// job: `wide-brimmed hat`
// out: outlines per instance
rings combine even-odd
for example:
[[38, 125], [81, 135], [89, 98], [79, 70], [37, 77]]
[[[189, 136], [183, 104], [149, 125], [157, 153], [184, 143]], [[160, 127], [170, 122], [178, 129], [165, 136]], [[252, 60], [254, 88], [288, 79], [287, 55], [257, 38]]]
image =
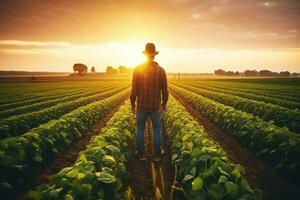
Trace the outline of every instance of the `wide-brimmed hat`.
[[145, 50], [142, 52], [146, 55], [152, 55], [153, 56], [158, 54], [160, 52], [156, 51], [156, 48], [154, 44], [152, 43], [147, 43], [145, 46]]

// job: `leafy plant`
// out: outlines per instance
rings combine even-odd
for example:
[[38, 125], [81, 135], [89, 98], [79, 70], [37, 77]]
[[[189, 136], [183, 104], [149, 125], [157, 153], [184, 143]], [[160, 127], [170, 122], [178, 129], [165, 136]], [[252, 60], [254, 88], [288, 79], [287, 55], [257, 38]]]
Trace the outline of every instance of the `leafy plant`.
[[299, 157], [300, 151], [300, 135], [290, 131], [286, 128], [280, 128], [269, 122], [263, 120], [256, 116], [251, 115], [251, 114], [236, 110], [229, 106], [224, 105], [197, 94], [173, 85], [171, 87], [174, 92], [182, 97], [205, 116], [227, 132], [231, 134], [239, 141], [250, 150], [255, 153], [277, 169], [280, 170], [284, 170], [297, 176], [300, 170], [300, 161]]
[[77, 91], [77, 92], [62, 96], [63, 97], [58, 96], [55, 98], [44, 98], [44, 101], [43, 101], [36, 103], [30, 103], [23, 106], [15, 106], [14, 108], [10, 109], [0, 112], [0, 119], [6, 118], [14, 115], [18, 115], [30, 112], [34, 112], [40, 110], [44, 108], [47, 108], [51, 106], [57, 105], [57, 104], [66, 102], [78, 99], [82, 97], [85, 97], [93, 95], [98, 94], [107, 90], [111, 90], [121, 85], [120, 84], [115, 86], [107, 85], [98, 89], [93, 89], [89, 91]]
[[[10, 137], [0, 141], [0, 185], [9, 185], [9, 188], [0, 187], [0, 189], [5, 190], [19, 185], [24, 183], [24, 180], [41, 169], [45, 165], [50, 162], [53, 157], [63, 150], [74, 141], [83, 136], [95, 122], [104, 117], [107, 112], [118, 105], [128, 96], [129, 91], [128, 89], [103, 100], [94, 102], [85, 106], [79, 108], [63, 116], [57, 120], [53, 120], [30, 131], [20, 136], [14, 137]], [[107, 158], [107, 162], [110, 162], [109, 158]]]
[[39, 125], [47, 122], [53, 119], [57, 119], [63, 115], [75, 109], [93, 102], [106, 98], [126, 89], [129, 85], [124, 85], [126, 86], [121, 86], [112, 90], [108, 89], [104, 89], [103, 92], [89, 96], [80, 98], [75, 100], [62, 103], [56, 105], [48, 108], [33, 112], [14, 116], [4, 119], [0, 121], [0, 139], [2, 139], [10, 136], [14, 136], [22, 134]]
[[[134, 143], [135, 119], [130, 110], [130, 104], [128, 102], [118, 110], [108, 123], [107, 126], [100, 131], [99, 135], [93, 137], [86, 150], [82, 151], [73, 165], [63, 169], [58, 173], [52, 176], [50, 182], [37, 187], [35, 191], [30, 191], [28, 196], [32, 199], [83, 199], [121, 199], [122, 193], [121, 189], [123, 185], [123, 181], [126, 174], [125, 164], [133, 155]], [[129, 197], [130, 193], [124, 191], [124, 195]]]
[[[192, 84], [192, 85], [205, 89], [216, 92], [222, 92], [228, 94], [235, 95], [237, 96], [264, 102], [273, 104], [292, 109], [300, 109], [300, 103], [296, 102], [297, 101], [292, 101], [281, 99], [279, 99], [267, 96], [265, 92], [264, 95], [260, 95], [251, 93], [244, 91], [239, 91], [231, 90], [229, 89], [233, 86], [229, 85], [225, 90], [224, 88], [220, 88], [220, 84], [216, 87], [206, 86], [208, 85], [198, 84]], [[291, 86], [289, 86], [289, 88], [294, 88]], [[270, 89], [272, 88], [268, 88], [268, 92]], [[250, 84], [253, 85], [253, 83]], [[279, 85], [275, 86], [278, 87], [278, 86]]]
[[171, 97], [168, 105], [168, 109], [164, 115], [163, 120], [167, 131], [170, 135], [172, 142], [171, 150], [172, 162], [176, 167], [177, 174], [175, 176], [177, 181], [183, 188], [187, 199], [261, 199], [261, 194], [260, 190], [251, 188], [247, 182], [243, 177], [245, 172], [241, 166], [233, 163], [227, 158], [226, 154], [221, 147], [211, 140], [210, 140], [203, 127], [196, 122], [185, 110], [183, 106], [181, 105]]
[[213, 100], [221, 103], [227, 105], [231, 106], [238, 110], [244, 111], [251, 114], [256, 115], [263, 119], [267, 121], [273, 121], [275, 125], [282, 127], [288, 127], [291, 131], [300, 132], [300, 110], [297, 109], [293, 110], [276, 105], [267, 103], [261, 101], [253, 100], [233, 95], [227, 94], [224, 92], [211, 91], [204, 89], [189, 86], [189, 85], [180, 84], [176, 84], [176, 85], [188, 90], [196, 93]]

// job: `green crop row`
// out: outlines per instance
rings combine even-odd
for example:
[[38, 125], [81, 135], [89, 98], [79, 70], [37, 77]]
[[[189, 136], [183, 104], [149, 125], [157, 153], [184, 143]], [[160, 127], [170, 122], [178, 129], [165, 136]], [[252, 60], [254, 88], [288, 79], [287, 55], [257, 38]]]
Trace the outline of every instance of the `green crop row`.
[[15, 115], [23, 114], [40, 110], [44, 108], [48, 108], [48, 107], [69, 101], [77, 99], [83, 97], [85, 97], [93, 95], [98, 94], [105, 91], [110, 90], [117, 87], [122, 85], [118, 84], [120, 85], [112, 85], [114, 86], [107, 85], [98, 89], [76, 93], [74, 94], [66, 94], [66, 95], [62, 97], [58, 97], [51, 100], [45, 100], [41, 102], [28, 104], [23, 106], [17, 107], [0, 112], [0, 119], [6, 118]]
[[129, 90], [128, 89], [113, 96], [100, 101], [95, 102], [79, 108], [63, 116], [59, 119], [50, 121], [20, 136], [14, 137], [10, 137], [0, 141], [0, 186], [14, 187], [19, 184], [21, 184], [28, 178], [35, 173], [52, 160], [52, 158], [60, 152], [66, 149], [71, 143], [84, 135], [95, 122], [102, 118], [113, 108], [120, 104], [124, 99], [128, 97]]
[[265, 91], [254, 89], [242, 88], [238, 88], [234, 86], [231, 85], [227, 86], [221, 85], [223, 86], [217, 85], [211, 85], [214, 87], [220, 89], [230, 90], [239, 92], [250, 93], [257, 95], [265, 96], [273, 98], [276, 98], [289, 101], [298, 102], [300, 98], [300, 97], [296, 97], [289, 93], [283, 93], [271, 91]]
[[277, 89], [278, 85], [272, 85], [268, 87], [268, 85], [258, 85], [254, 83], [247, 83], [249, 84], [243, 83], [233, 83], [227, 82], [213, 81], [207, 82], [209, 81], [189, 81], [189, 83], [196, 83], [200, 85], [204, 85], [214, 87], [221, 89], [235, 90], [236, 91], [253, 93], [258, 95], [267, 96], [275, 98], [279, 98], [288, 100], [293, 101], [295, 101], [300, 98], [300, 96], [297, 92], [297, 88], [290, 84], [287, 88], [286, 86], [282, 89]]
[[180, 186], [184, 189], [184, 193], [187, 199], [209, 199], [213, 200], [230, 199], [260, 199], [261, 195], [260, 191], [255, 189], [251, 188], [243, 176], [245, 172], [243, 168], [240, 165], [232, 163], [227, 157], [222, 148], [209, 138], [204, 128], [195, 121], [189, 114], [182, 105], [180, 105], [172, 96], [168, 104], [168, 108], [163, 118], [166, 129], [170, 136], [172, 142], [171, 151], [172, 161], [177, 170], [176, 179]]
[[226, 105], [232, 106], [236, 109], [244, 111], [258, 116], [263, 119], [267, 121], [274, 121], [274, 124], [281, 127], [288, 127], [291, 131], [300, 132], [300, 110], [296, 109], [297, 110], [293, 110], [286, 108], [280, 107], [280, 106], [259, 101], [248, 99], [220, 92], [209, 91], [205, 89], [197, 88], [193, 86], [183, 85], [185, 84], [179, 84], [175, 83], [176, 85], [188, 90], [196, 93], [208, 98]]
[[203, 80], [205, 81], [198, 79], [194, 81], [205, 83], [205, 85], [211, 84], [212, 86], [213, 84], [232, 87], [246, 88], [250, 88], [263, 91], [280, 93], [284, 94], [295, 95], [299, 97], [299, 87], [300, 79], [298, 78], [289, 78], [285, 79], [279, 78], [241, 78], [236, 79], [209, 79]]
[[3, 96], [1, 96], [0, 105], [0, 110], [4, 110], [21, 106], [40, 102], [49, 100], [54, 99], [58, 97], [63, 97], [69, 94], [79, 94], [80, 92], [84, 92], [100, 88], [106, 85], [113, 85], [117, 83], [121, 83], [121, 81], [92, 81], [94, 82], [87, 81], [81, 82], [83, 81], [72, 81], [68, 82], [64, 82], [62, 85], [61, 82], [48, 82], [28, 83], [24, 82], [20, 83], [1, 83], [1, 87], [0, 92], [4, 87], [6, 92], [2, 91]]
[[[81, 94], [81, 93], [97, 89], [97, 87], [94, 87], [89, 86], [89, 88], [80, 87], [75, 90], [73, 89], [70, 91], [66, 88], [63, 87], [58, 90], [51, 90], [51, 88], [46, 88], [49, 90], [46, 92], [37, 93], [33, 93], [27, 92], [26, 94], [16, 95], [16, 94], [11, 97], [5, 97], [5, 99], [9, 102], [0, 106], [0, 110], [4, 111], [10, 109], [16, 108], [22, 106], [30, 105], [38, 103], [52, 100], [65, 97], [71, 95]], [[99, 86], [97, 86], [101, 88], [104, 86], [108, 86], [112, 84], [106, 84], [104, 83], [103, 85]], [[25, 98], [28, 94], [30, 96], [26, 98]], [[31, 87], [33, 86], [29, 86], [29, 88]]]
[[[34, 100], [41, 97], [35, 94], [17, 94], [5, 93], [1, 93], [0, 96], [1, 96], [0, 103], [0, 108], [1, 110], [5, 110], [7, 105], [9, 109], [10, 107], [11, 109], [10, 104], [14, 104], [23, 101], [27, 101]], [[23, 105], [25, 105], [24, 103]]]
[[274, 167], [279, 170], [284, 170], [287, 172], [295, 174], [299, 174], [300, 168], [300, 161], [299, 157], [300, 151], [300, 135], [290, 131], [286, 128], [280, 128], [269, 122], [266, 122], [258, 117], [235, 109], [229, 106], [224, 105], [184, 89], [177, 86], [171, 85], [171, 89], [177, 94], [182, 97], [196, 109], [226, 132], [230, 134], [251, 151], [265, 160]]
[[107, 126], [100, 131], [99, 135], [93, 137], [86, 149], [80, 153], [76, 161], [72, 166], [64, 168], [59, 172], [52, 176], [49, 183], [38, 186], [35, 191], [29, 191], [29, 197], [36, 200], [43, 199], [117, 199], [121, 199], [121, 190], [126, 172], [125, 164], [133, 155], [135, 121], [134, 117], [130, 112], [129, 102], [128, 102], [123, 106], [113, 116], [108, 123]]
[[43, 123], [45, 123], [52, 119], [56, 119], [69, 112], [81, 106], [97, 101], [115, 94], [128, 88], [128, 85], [122, 86], [118, 88], [101, 93], [85, 97], [82, 97], [76, 100], [55, 105], [51, 107], [34, 112], [28, 113], [7, 118], [0, 121], [0, 138], [2, 139], [9, 136], [13, 136], [20, 135], [33, 128]]
[[296, 102], [278, 99], [260, 95], [252, 94], [246, 92], [242, 92], [234, 91], [223, 89], [219, 89], [214, 87], [201, 85], [202, 84], [196, 84], [193, 83], [188, 85], [194, 86], [205, 89], [217, 92], [222, 92], [228, 94], [234, 95], [242, 97], [259, 101], [263, 101], [263, 102], [275, 104], [280, 106], [292, 109], [300, 109], [300, 103]]
[[0, 109], [3, 111], [7, 111], [5, 110], [11, 109], [22, 106], [24, 106], [41, 102], [51, 100], [58, 98], [62, 98], [68, 95], [78, 94], [84, 92], [88, 90], [83, 89], [79, 89], [75, 91], [60, 91], [60, 93], [59, 93], [56, 91], [47, 92], [44, 96], [44, 94], [29, 94], [23, 95], [25, 94], [19, 95], [14, 95], [14, 98], [11, 98], [6, 96], [5, 99], [6, 103], [4, 103], [0, 104]]

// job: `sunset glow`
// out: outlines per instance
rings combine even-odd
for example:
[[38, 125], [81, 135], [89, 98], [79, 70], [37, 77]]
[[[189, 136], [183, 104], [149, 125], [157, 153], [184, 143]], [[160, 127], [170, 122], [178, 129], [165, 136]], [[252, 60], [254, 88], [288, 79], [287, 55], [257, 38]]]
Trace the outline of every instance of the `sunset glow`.
[[212, 72], [217, 68], [223, 68], [227, 70], [262, 69], [300, 71], [300, 35], [299, 12], [295, 12], [300, 6], [296, 1], [261, 1], [257, 0], [247, 1], [225, 0], [203, 1], [192, 1], [176, 0], [144, 2], [140, 1], [98, 1], [92, 0], [75, 2], [71, 1], [33, 1], [2, 1], [0, 8], [0, 70], [66, 71], [71, 71], [75, 62], [85, 63], [89, 66], [95, 66], [98, 71], [102, 71], [109, 65], [116, 66], [123, 65], [134, 67], [144, 60], [143, 49], [146, 42], [154, 42], [160, 52], [156, 59], [167, 71], [176, 72]]

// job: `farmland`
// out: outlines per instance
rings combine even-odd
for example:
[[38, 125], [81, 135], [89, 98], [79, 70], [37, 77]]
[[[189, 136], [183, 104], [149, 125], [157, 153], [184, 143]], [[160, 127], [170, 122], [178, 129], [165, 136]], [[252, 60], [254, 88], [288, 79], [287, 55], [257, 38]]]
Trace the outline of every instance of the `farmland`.
[[151, 123], [147, 122], [146, 147], [147, 161], [139, 161], [135, 155], [135, 115], [131, 113], [129, 100], [130, 80], [106, 79], [96, 80], [60, 81], [4, 82], [0, 83], [0, 185], [0, 199], [158, 199], [295, 199], [300, 197], [300, 79], [210, 79], [181, 77], [181, 81], [170, 78], [169, 83], [170, 96], [166, 112], [162, 114], [163, 128], [163, 146], [165, 153], [160, 162], [153, 162], [151, 155]]

